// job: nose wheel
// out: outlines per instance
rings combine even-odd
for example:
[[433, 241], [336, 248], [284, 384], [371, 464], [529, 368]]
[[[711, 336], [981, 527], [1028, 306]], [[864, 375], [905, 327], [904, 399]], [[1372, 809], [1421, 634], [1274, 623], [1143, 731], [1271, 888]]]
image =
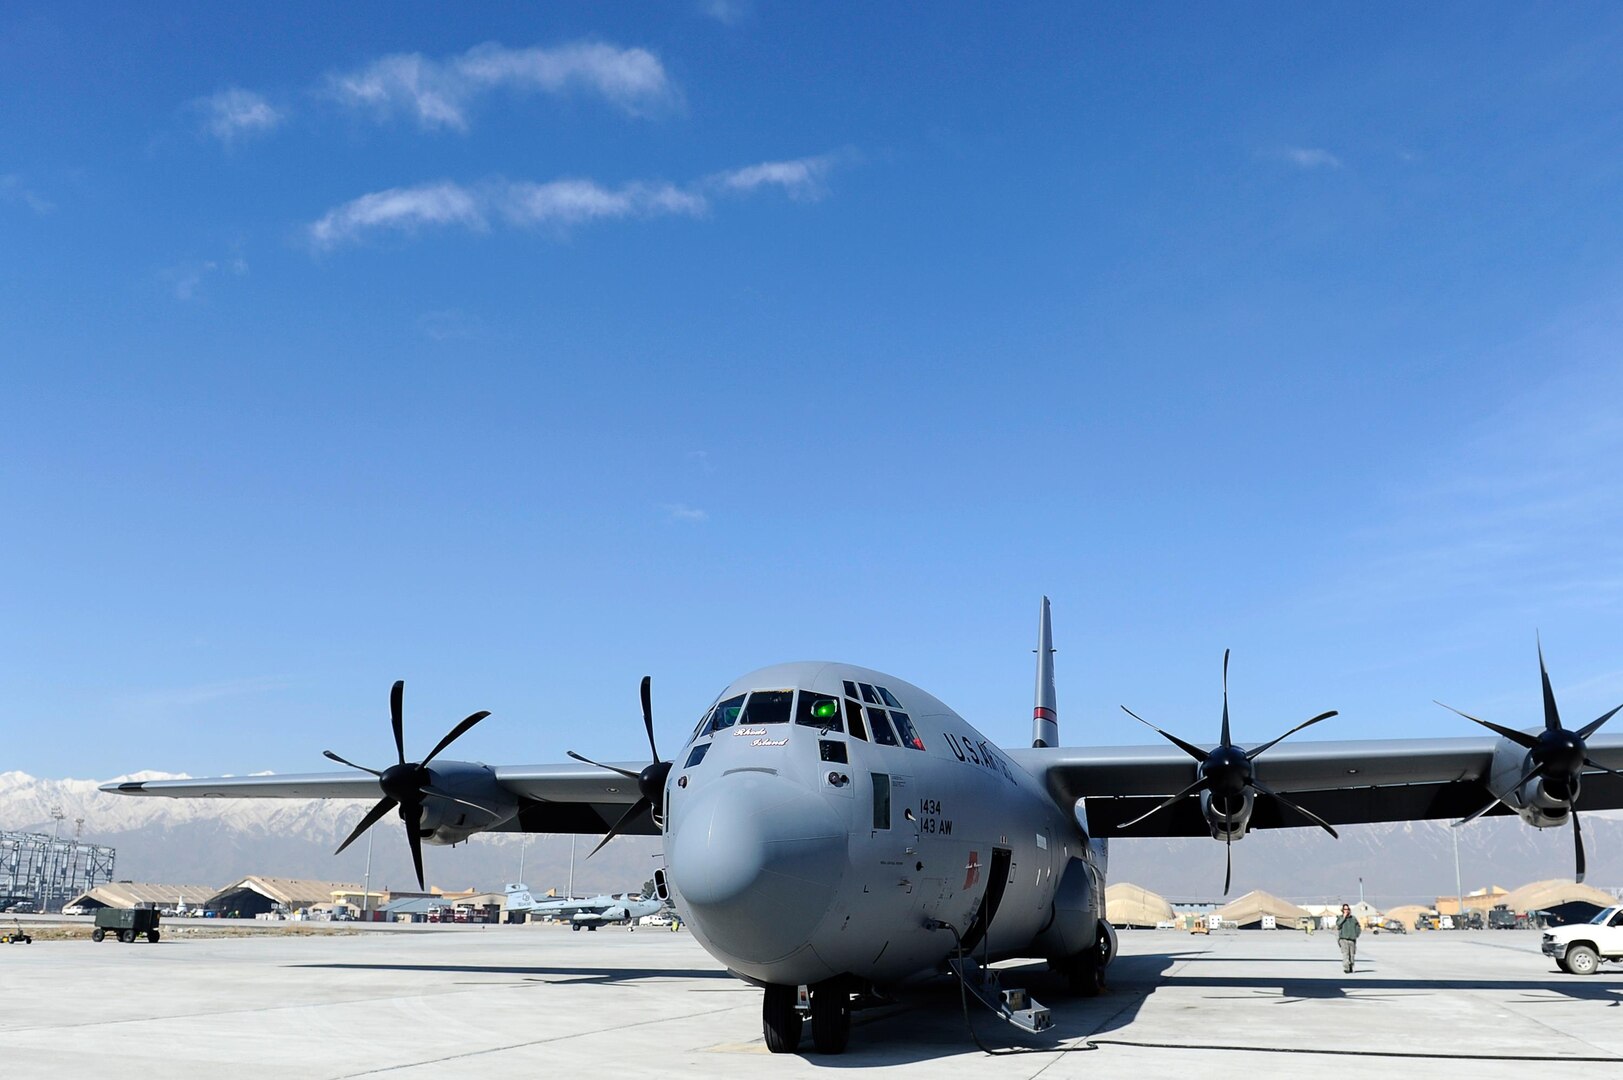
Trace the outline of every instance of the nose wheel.
[[[849, 1039], [851, 1019], [851, 994], [842, 987], [826, 985], [811, 990], [809, 1004], [814, 1049], [820, 1054], [840, 1054], [846, 1049]], [[763, 1000], [763, 1033], [766, 1046], [771, 1053], [797, 1053], [803, 1030], [805, 1012], [799, 1007], [799, 986], [767, 985]]]
[[851, 1020], [850, 995], [844, 989], [819, 989], [812, 992], [811, 999], [812, 1027], [814, 1047], [819, 1054], [840, 1054], [846, 1049], [849, 1037]]
[[797, 1006], [798, 986], [768, 985], [765, 989], [763, 1004], [763, 1037], [769, 1052], [776, 1054], [797, 1052], [802, 1032], [803, 1018]]

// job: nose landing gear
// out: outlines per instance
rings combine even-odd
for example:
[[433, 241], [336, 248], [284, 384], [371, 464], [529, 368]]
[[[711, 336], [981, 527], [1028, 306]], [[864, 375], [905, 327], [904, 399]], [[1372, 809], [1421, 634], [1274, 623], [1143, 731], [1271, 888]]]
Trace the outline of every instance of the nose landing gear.
[[766, 985], [763, 1000], [763, 1036], [768, 1050], [775, 1054], [797, 1052], [803, 1031], [805, 1011], [809, 1008], [814, 1049], [821, 1054], [842, 1054], [848, 1044], [851, 1021], [851, 993], [841, 985], [831, 983], [812, 989], [807, 996], [802, 987], [782, 985]]

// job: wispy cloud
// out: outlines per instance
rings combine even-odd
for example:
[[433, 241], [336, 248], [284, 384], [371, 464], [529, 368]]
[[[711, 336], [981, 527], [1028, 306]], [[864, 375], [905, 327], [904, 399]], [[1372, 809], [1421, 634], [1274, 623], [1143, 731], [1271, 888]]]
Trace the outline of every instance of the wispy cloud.
[[426, 225], [459, 225], [479, 232], [488, 227], [480, 199], [473, 192], [447, 181], [369, 193], [333, 209], [308, 228], [309, 238], [317, 248], [328, 249], [371, 233], [382, 231], [411, 233]]
[[43, 216], [52, 212], [55, 208], [53, 204], [39, 195], [26, 185], [22, 177], [17, 174], [0, 174], [0, 202], [20, 204], [27, 207], [37, 215]]
[[721, 188], [735, 192], [748, 193], [764, 187], [777, 187], [793, 198], [803, 200], [815, 200], [826, 194], [826, 177], [834, 163], [832, 156], [824, 155], [790, 160], [764, 162], [717, 174], [711, 178], [713, 183]]
[[709, 207], [703, 197], [667, 184], [632, 183], [613, 190], [590, 180], [567, 179], [544, 183], [513, 183], [497, 194], [496, 199], [504, 216], [515, 225], [525, 226], [546, 224], [569, 225], [604, 219], [674, 215], [701, 216]]
[[274, 107], [260, 94], [240, 88], [230, 88], [209, 96], [196, 99], [189, 106], [200, 117], [201, 131], [228, 145], [241, 139], [267, 133], [280, 125], [286, 118], [286, 114]]
[[688, 506], [684, 504], [677, 503], [675, 504], [664, 504], [662, 508], [668, 516], [669, 520], [697, 524], [708, 520], [708, 513], [701, 509]]
[[249, 271], [248, 263], [241, 256], [223, 260], [203, 260], [184, 263], [168, 268], [160, 275], [170, 286], [175, 298], [182, 301], [189, 301], [197, 297], [206, 280], [218, 274], [224, 274], [236, 277], [245, 277]]
[[701, 14], [728, 25], [735, 25], [750, 14], [752, 6], [749, 0], [698, 0], [697, 7]]
[[1267, 155], [1303, 170], [1330, 169], [1339, 169], [1343, 167], [1341, 159], [1326, 149], [1311, 147], [1285, 147]]
[[556, 47], [510, 48], [490, 42], [445, 59], [433, 59], [416, 52], [384, 56], [356, 71], [328, 76], [326, 94], [348, 108], [368, 111], [382, 119], [405, 114], [425, 129], [468, 130], [470, 109], [479, 97], [499, 89], [556, 94], [581, 93], [598, 96], [631, 115], [647, 115], [670, 109], [680, 104], [680, 95], [658, 57], [643, 48], [623, 48], [601, 43], [578, 43]]
[[485, 231], [498, 222], [514, 228], [564, 228], [611, 220], [706, 216], [711, 210], [711, 195], [739, 196], [774, 187], [801, 201], [822, 197], [827, 158], [808, 158], [795, 161], [765, 163], [716, 174], [686, 187], [664, 182], [639, 181], [611, 187], [590, 179], [568, 178], [545, 182], [495, 180], [469, 186], [447, 181], [370, 193], [332, 209], [307, 228], [307, 238], [316, 250], [328, 250], [381, 233], [412, 234], [430, 225]]

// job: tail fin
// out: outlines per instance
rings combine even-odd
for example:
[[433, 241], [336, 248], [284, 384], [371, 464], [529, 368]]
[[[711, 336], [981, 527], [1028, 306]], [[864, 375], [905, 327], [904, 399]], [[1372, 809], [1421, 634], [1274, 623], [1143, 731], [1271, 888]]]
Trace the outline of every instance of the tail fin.
[[1054, 671], [1050, 605], [1049, 600], [1045, 595], [1041, 601], [1037, 659], [1037, 668], [1033, 728], [1033, 747], [1051, 747], [1059, 745], [1059, 738]]
[[509, 911], [526, 911], [532, 909], [535, 903], [531, 892], [525, 884], [506, 884], [505, 889], [505, 908]]

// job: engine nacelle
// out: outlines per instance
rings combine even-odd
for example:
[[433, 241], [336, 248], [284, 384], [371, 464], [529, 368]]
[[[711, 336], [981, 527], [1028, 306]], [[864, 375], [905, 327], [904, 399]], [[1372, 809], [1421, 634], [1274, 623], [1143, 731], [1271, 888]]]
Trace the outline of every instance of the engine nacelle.
[[1568, 823], [1572, 806], [1578, 794], [1576, 782], [1571, 785], [1571, 790], [1552, 795], [1549, 783], [1542, 777], [1532, 779], [1518, 787], [1513, 786], [1531, 769], [1531, 756], [1526, 749], [1506, 739], [1500, 739], [1496, 746], [1492, 765], [1486, 783], [1491, 794], [1499, 798], [1529, 825], [1540, 829], [1562, 826]]
[[436, 762], [430, 766], [433, 787], [444, 795], [430, 794], [424, 800], [421, 828], [423, 837], [429, 844], [448, 845], [463, 842], [475, 833], [491, 829], [512, 819], [518, 811], [518, 803], [514, 796], [497, 782], [491, 769], [480, 763], [458, 762]]
[[1209, 791], [1200, 794], [1200, 808], [1210, 827], [1214, 839], [1227, 841], [1243, 838], [1247, 830], [1254, 805], [1254, 794], [1249, 787], [1239, 795], [1226, 797], [1224, 804], [1220, 806]]

